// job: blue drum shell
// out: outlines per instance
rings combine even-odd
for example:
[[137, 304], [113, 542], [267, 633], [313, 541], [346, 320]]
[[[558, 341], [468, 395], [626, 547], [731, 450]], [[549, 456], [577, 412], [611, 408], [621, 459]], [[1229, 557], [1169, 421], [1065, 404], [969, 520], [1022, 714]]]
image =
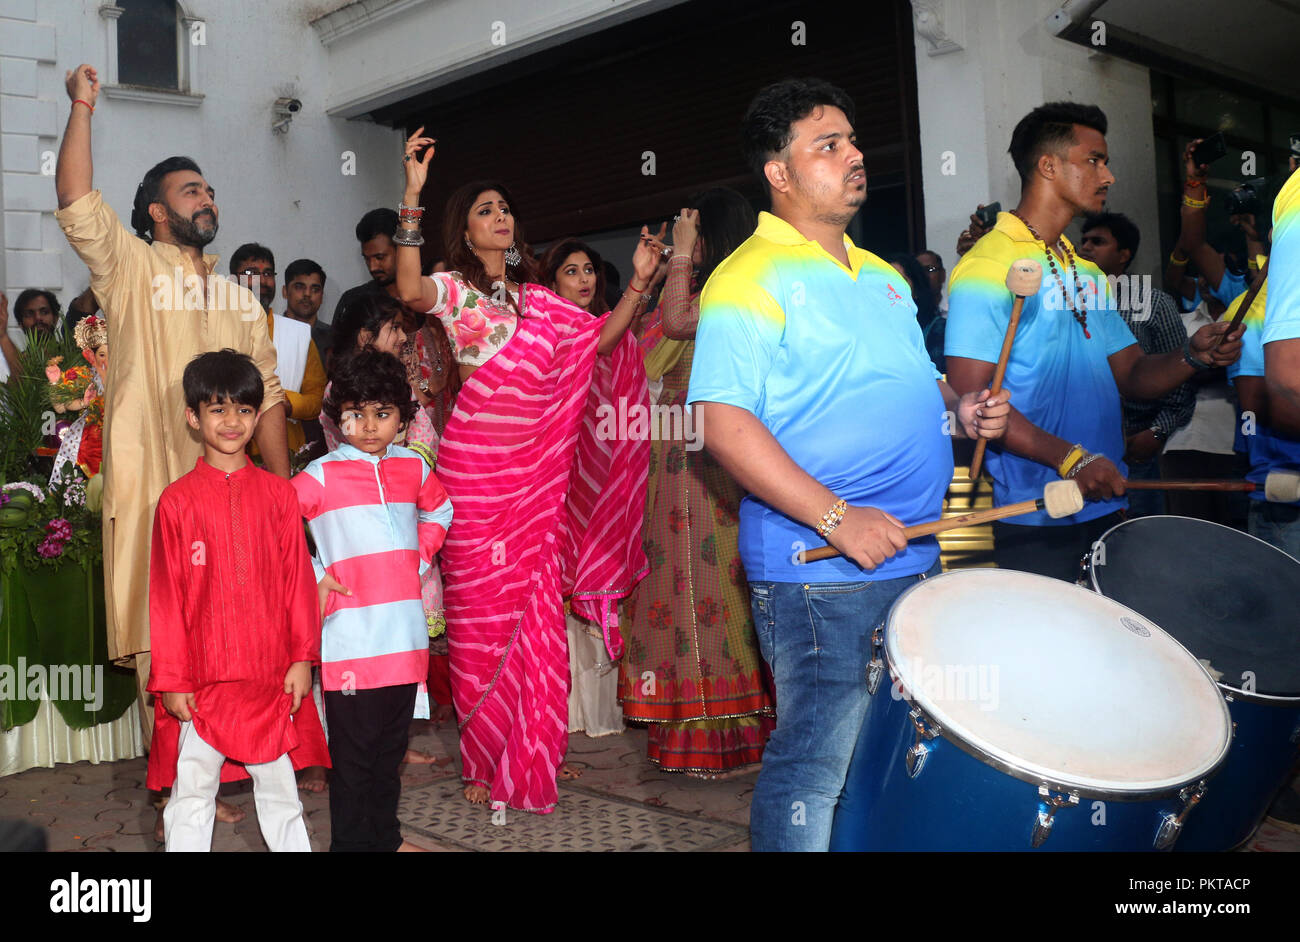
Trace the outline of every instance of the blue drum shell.
[[[870, 703], [865, 726], [852, 760], [834, 820], [830, 849], [834, 851], [1028, 851], [1039, 812], [1049, 808], [1040, 798], [1037, 785], [1014, 777], [972, 756], [942, 736], [926, 742], [931, 749], [915, 779], [908, 776], [906, 754], [916, 738], [907, 699], [894, 699], [887, 674]], [[1184, 803], [1175, 792], [1159, 797], [1129, 801], [1091, 795], [1079, 789], [1079, 805], [1062, 807], [1055, 815], [1050, 835], [1036, 851], [1151, 851], [1162, 820], [1168, 814], [1178, 814]], [[1188, 828], [1202, 809], [1197, 806], [1186, 818]]]
[[1210, 782], [1206, 795], [1188, 819], [1174, 851], [1228, 851], [1246, 841], [1259, 825], [1295, 762], [1300, 729], [1300, 699], [1245, 700], [1241, 691], [1219, 685], [1229, 696], [1229, 712], [1234, 725], [1233, 741], [1228, 758]]

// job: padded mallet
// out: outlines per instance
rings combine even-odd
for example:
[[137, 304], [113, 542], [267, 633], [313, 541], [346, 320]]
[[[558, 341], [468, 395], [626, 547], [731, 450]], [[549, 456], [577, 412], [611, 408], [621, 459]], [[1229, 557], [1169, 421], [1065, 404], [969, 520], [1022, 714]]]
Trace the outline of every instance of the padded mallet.
[[1250, 492], [1263, 490], [1267, 501], [1283, 503], [1294, 503], [1300, 500], [1300, 471], [1278, 470], [1269, 473], [1262, 487], [1254, 482], [1244, 480], [1222, 479], [1194, 480], [1150, 480], [1126, 481], [1126, 490], [1187, 491], [1236, 492]]
[[[1062, 480], [1047, 483], [1041, 498], [941, 519], [904, 528], [905, 537], [909, 540], [1002, 519], [1045, 510], [1051, 518], [1061, 518], [1081, 511], [1085, 503], [1080, 489], [1074, 481]], [[798, 560], [803, 563], [840, 556], [841, 552], [835, 547], [828, 545], [799, 553]]]
[[[1014, 339], [1018, 326], [1025, 298], [1038, 294], [1042, 280], [1042, 266], [1036, 260], [1023, 258], [1014, 262], [1007, 273], [1006, 286], [1015, 295], [1009, 322], [991, 386], [990, 399], [1000, 393]], [[969, 480], [974, 481], [978, 479], [988, 439], [980, 438], [976, 443], [969, 471]]]

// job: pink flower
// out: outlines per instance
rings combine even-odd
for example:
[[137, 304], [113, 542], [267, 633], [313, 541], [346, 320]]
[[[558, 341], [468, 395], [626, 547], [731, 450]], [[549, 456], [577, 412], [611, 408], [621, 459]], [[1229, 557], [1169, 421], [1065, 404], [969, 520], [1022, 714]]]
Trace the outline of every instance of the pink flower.
[[61, 543], [68, 541], [72, 536], [72, 528], [68, 521], [64, 518], [54, 518], [46, 524], [46, 531], [49, 535], [48, 539], [54, 540]]
[[62, 554], [64, 547], [63, 543], [48, 538], [37, 546], [37, 553], [44, 558], [56, 558]]
[[485, 315], [477, 310], [469, 309], [463, 311], [455, 323], [456, 344], [462, 349], [469, 346], [481, 346], [491, 332], [491, 325]]

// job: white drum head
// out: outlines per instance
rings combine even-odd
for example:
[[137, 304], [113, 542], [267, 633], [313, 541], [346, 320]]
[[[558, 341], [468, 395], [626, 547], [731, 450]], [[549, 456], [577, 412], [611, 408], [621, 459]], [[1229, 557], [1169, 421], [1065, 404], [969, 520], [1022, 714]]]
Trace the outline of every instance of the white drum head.
[[1025, 777], [1085, 789], [1138, 793], [1167, 791], [1206, 776], [1224, 759], [1230, 742], [1231, 725], [1226, 705], [1213, 680], [1191, 654], [1155, 624], [1111, 599], [1060, 580], [1009, 570], [973, 569], [952, 572], [924, 581], [898, 598], [888, 617], [885, 646], [891, 669], [906, 695], [951, 737]]

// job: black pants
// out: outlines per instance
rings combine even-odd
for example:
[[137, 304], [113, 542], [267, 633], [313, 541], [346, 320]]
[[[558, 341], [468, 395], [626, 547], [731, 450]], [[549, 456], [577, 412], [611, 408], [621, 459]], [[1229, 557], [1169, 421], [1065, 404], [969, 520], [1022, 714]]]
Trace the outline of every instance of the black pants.
[[323, 692], [329, 735], [329, 749], [333, 768], [329, 785], [331, 828], [331, 852], [394, 852], [402, 842], [397, 815], [400, 786], [399, 768], [406, 751], [417, 689], [416, 683], [373, 689]]
[[1036, 573], [1076, 583], [1080, 574], [1080, 564], [1093, 545], [1107, 530], [1121, 522], [1121, 515], [1118, 511], [1098, 519], [1068, 526], [1034, 526], [1016, 525], [997, 521], [993, 522], [994, 542], [994, 558], [999, 568]]
[[[1247, 524], [1249, 501], [1246, 494], [1238, 492], [1170, 492], [1165, 495], [1169, 514], [1197, 518], [1233, 527], [1247, 533]], [[1187, 450], [1165, 451], [1160, 458], [1162, 476], [1168, 479], [1242, 479], [1249, 472], [1249, 461], [1241, 454], [1224, 455]]]

